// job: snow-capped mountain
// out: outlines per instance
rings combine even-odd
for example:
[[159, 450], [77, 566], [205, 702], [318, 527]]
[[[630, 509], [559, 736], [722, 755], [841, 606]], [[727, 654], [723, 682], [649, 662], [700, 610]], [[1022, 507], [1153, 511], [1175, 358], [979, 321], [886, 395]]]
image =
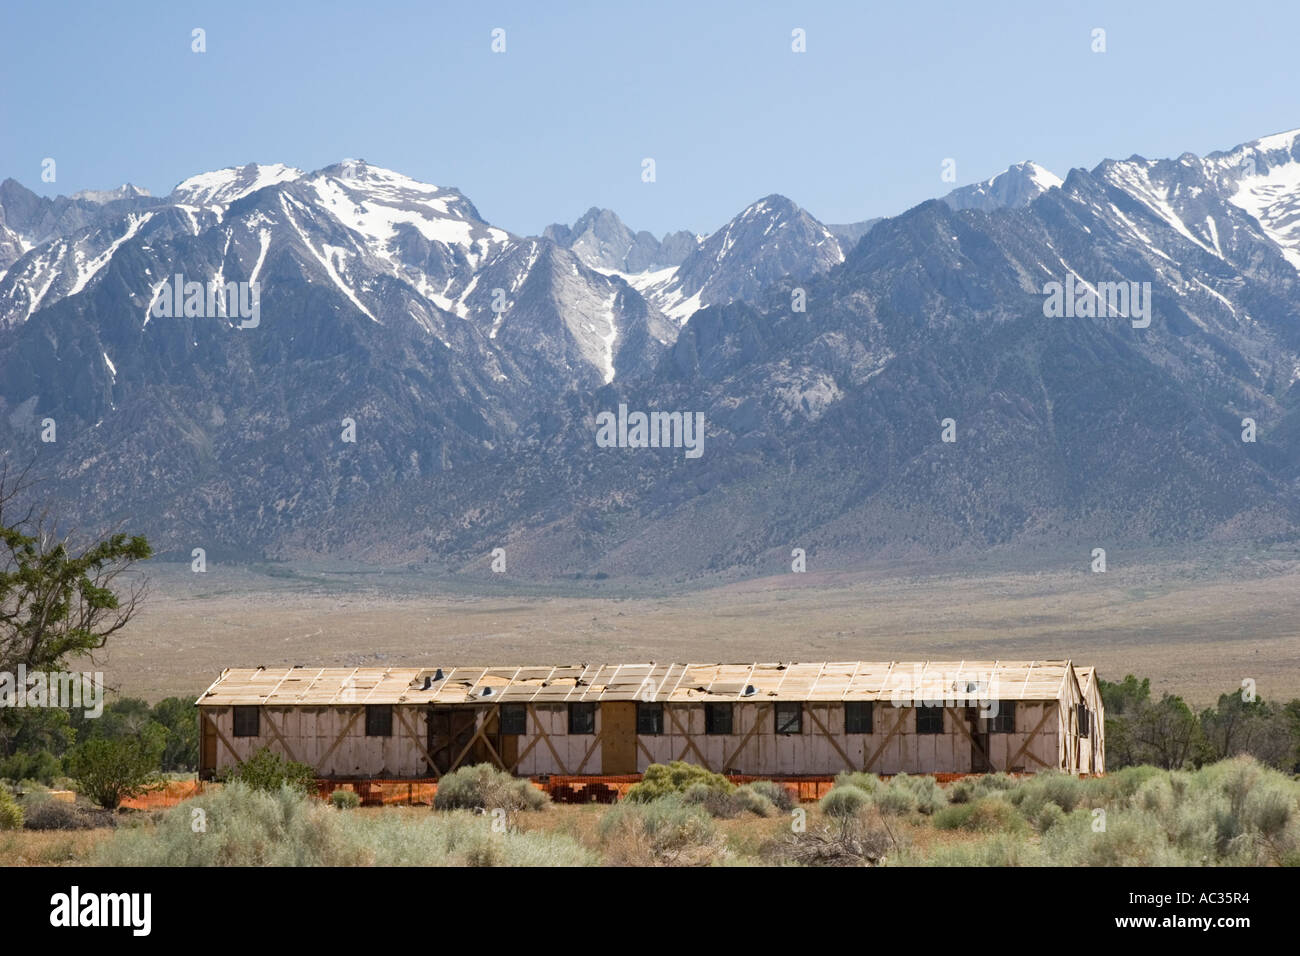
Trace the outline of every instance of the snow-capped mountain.
[[943, 201], [955, 210], [974, 209], [985, 211], [997, 209], [1022, 207], [1049, 190], [1061, 186], [1063, 181], [1049, 170], [1031, 161], [1027, 161], [1012, 166], [1003, 172], [984, 181], [955, 189], [944, 197]]
[[[706, 237], [636, 234], [605, 210], [527, 238], [485, 222], [463, 194], [355, 160], [308, 172], [285, 166], [247, 166], [193, 176], [163, 198], [132, 189], [45, 200], [8, 179], [0, 187], [0, 449], [37, 457], [51, 489], [88, 521], [129, 517], [164, 550], [287, 555], [338, 551], [462, 567], [509, 541], [512, 574], [621, 573], [767, 567], [797, 542], [824, 555], [914, 554], [1031, 538], [1080, 544], [1300, 533], [1300, 130], [1199, 157], [1110, 160], [1058, 180], [1029, 163], [878, 222], [826, 227], [785, 197], [767, 196]], [[593, 416], [623, 402], [636, 409], [699, 409], [708, 421], [705, 456], [689, 463], [668, 448], [633, 454], [592, 445]], [[1047, 318], [1043, 290], [1072, 276], [1081, 283], [1150, 283], [1150, 324], [1138, 329], [1126, 318]], [[188, 280], [259, 283], [261, 322], [252, 328], [226, 315], [154, 317], [149, 305], [177, 273]], [[937, 421], [958, 421], [958, 444], [937, 444]], [[44, 419], [58, 421], [58, 441], [38, 441]], [[1243, 419], [1258, 423], [1259, 441], [1242, 441]], [[806, 290], [807, 312], [791, 309], [794, 287]], [[342, 421], [355, 423], [356, 443], [339, 440]]]
[[592, 207], [570, 227], [562, 224], [553, 224], [544, 231], [543, 236], [572, 251], [583, 263], [592, 268], [628, 273], [640, 273], [678, 266], [698, 244], [698, 238], [685, 230], [666, 234], [662, 242], [646, 231], [633, 233], [613, 211]]
[[627, 278], [630, 282], [669, 317], [683, 323], [700, 308], [753, 297], [777, 279], [822, 274], [845, 259], [838, 239], [828, 228], [784, 196], [770, 195], [753, 203], [723, 227], [711, 234], [675, 268]]

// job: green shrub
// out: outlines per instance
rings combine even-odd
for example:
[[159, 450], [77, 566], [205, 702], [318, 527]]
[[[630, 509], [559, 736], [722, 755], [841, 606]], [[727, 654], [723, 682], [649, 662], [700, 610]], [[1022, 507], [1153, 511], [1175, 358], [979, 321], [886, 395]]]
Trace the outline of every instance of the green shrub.
[[218, 790], [193, 798], [166, 811], [156, 827], [120, 829], [99, 848], [98, 862], [110, 866], [248, 866], [355, 865], [366, 861], [366, 848], [348, 839], [341, 822], [352, 815], [336, 814], [323, 803], [286, 784], [275, 791], [256, 789], [240, 781], [234, 781]]
[[33, 752], [18, 752], [6, 757], [0, 757], [0, 779], [15, 781], [31, 780], [47, 785], [63, 772], [62, 761], [52, 753], [46, 750], [40, 750]]
[[881, 813], [887, 816], [902, 816], [913, 812], [916, 808], [915, 795], [906, 788], [902, 787], [884, 786], [871, 795], [871, 800]]
[[884, 785], [880, 777], [873, 773], [859, 772], [842, 772], [835, 777], [834, 786], [854, 786], [866, 793], [871, 794]]
[[241, 783], [253, 790], [275, 792], [286, 786], [306, 794], [317, 792], [316, 771], [308, 765], [288, 760], [264, 746], [238, 766], [227, 770], [223, 775], [224, 781]]
[[[24, 810], [25, 819], [23, 825], [25, 829], [39, 831], [92, 829], [98, 824], [95, 818], [71, 803], [46, 797], [27, 801]], [[106, 816], [106, 822], [111, 825], [113, 820], [112, 816]]]
[[286, 785], [275, 792], [254, 790], [241, 783], [234, 782], [165, 811], [156, 827], [121, 828], [98, 848], [95, 862], [111, 866], [338, 866], [361, 865], [392, 866], [582, 866], [594, 864], [595, 856], [571, 838], [560, 834], [496, 832], [490, 818], [461, 811], [434, 815], [391, 807], [375, 814], [336, 813], [328, 805]]
[[1035, 777], [1036, 782], [1040, 783], [1045, 799], [1055, 804], [1067, 813], [1073, 811], [1083, 799], [1083, 785], [1077, 777], [1068, 774], [1056, 772], [1046, 772]]
[[886, 861], [886, 865], [914, 866], [919, 865], [949, 867], [1004, 867], [1041, 866], [1044, 862], [1043, 855], [1037, 847], [1020, 836], [999, 833], [974, 842], [949, 845], [943, 844], [931, 848], [923, 854], [912, 850], [906, 851]]
[[746, 790], [765, 797], [777, 810], [788, 812], [794, 808], [796, 801], [795, 794], [787, 787], [772, 780], [757, 780], [741, 786], [739, 790]]
[[348, 810], [355, 809], [360, 806], [361, 800], [360, 796], [354, 791], [347, 789], [337, 789], [332, 791], [329, 798], [331, 803], [336, 809], [343, 810]]
[[688, 787], [680, 796], [683, 804], [700, 806], [713, 818], [729, 819], [739, 815], [746, 808], [741, 800], [736, 796], [736, 792], [729, 792], [697, 782]]
[[819, 806], [823, 813], [834, 819], [842, 821], [856, 816], [863, 812], [872, 802], [872, 797], [855, 785], [849, 784], [842, 785], [837, 783], [819, 802]]
[[960, 829], [981, 832], [998, 832], [1021, 833], [1026, 830], [1025, 822], [1016, 809], [1000, 797], [986, 796], [973, 802], [946, 807], [934, 813], [934, 827], [945, 830]]
[[1195, 862], [1171, 844], [1163, 830], [1153, 815], [1140, 811], [1116, 811], [1107, 813], [1105, 830], [1094, 830], [1092, 812], [1079, 810], [1066, 816], [1043, 835], [1041, 845], [1048, 862], [1056, 865], [1105, 867], [1124, 866], [1168, 866], [1191, 865]]
[[[737, 788], [732, 797], [738, 803], [742, 810], [750, 812], [762, 817], [773, 816], [779, 808], [768, 795], [769, 791], [758, 789], [752, 783]], [[782, 786], [780, 790], [788, 796], [788, 792]]]
[[135, 737], [92, 738], [78, 745], [69, 756], [69, 772], [76, 782], [76, 789], [102, 807], [114, 810], [124, 798], [135, 796], [159, 787], [162, 783], [157, 769], [163, 746], [161, 735], [143, 734]]
[[976, 796], [975, 784], [967, 778], [950, 785], [947, 791], [947, 797], [950, 804], [959, 805], [971, 802]]
[[1017, 785], [1016, 779], [1003, 772], [999, 772], [991, 774], [986, 774], [977, 778], [976, 785], [979, 789], [987, 793], [1009, 790]]
[[1054, 803], [1045, 803], [1033, 819], [1034, 827], [1041, 833], [1045, 833], [1065, 817], [1064, 811]]
[[947, 805], [947, 796], [932, 776], [901, 773], [890, 780], [889, 787], [904, 789], [912, 794], [915, 809], [923, 814], [930, 815]]
[[649, 802], [673, 794], [680, 794], [697, 784], [728, 793], [735, 789], [734, 785], [723, 776], [712, 772], [703, 767], [680, 761], [674, 761], [668, 764], [652, 764], [647, 768], [640, 781], [628, 789], [625, 799], [634, 802]]
[[0, 830], [14, 830], [22, 828], [24, 820], [24, 811], [17, 800], [7, 787], [0, 785]]
[[523, 866], [527, 867], [592, 866], [599, 862], [595, 854], [569, 835], [560, 833], [503, 831], [494, 828], [494, 820], [489, 816], [461, 810], [435, 814], [415, 814], [400, 808], [387, 808], [375, 814], [333, 814], [342, 821], [344, 835], [365, 854], [367, 862], [377, 866]]
[[680, 795], [671, 793], [651, 800], [621, 801], [604, 814], [597, 829], [607, 862], [616, 865], [706, 865], [719, 859], [724, 853], [723, 843], [713, 820], [702, 806], [685, 804]]
[[487, 763], [457, 769], [440, 778], [434, 800], [434, 808], [438, 810], [473, 809], [489, 811], [504, 810], [510, 813], [521, 811], [540, 811], [549, 804], [549, 797], [526, 779], [515, 777]]

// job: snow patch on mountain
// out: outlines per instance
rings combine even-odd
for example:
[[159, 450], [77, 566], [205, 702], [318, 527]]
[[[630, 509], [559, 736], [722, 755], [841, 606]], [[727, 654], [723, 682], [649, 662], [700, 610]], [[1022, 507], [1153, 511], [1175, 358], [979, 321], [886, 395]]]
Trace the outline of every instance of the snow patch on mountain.
[[262, 188], [298, 179], [304, 174], [301, 170], [279, 163], [263, 165], [249, 163], [241, 167], [234, 167], [202, 173], [181, 182], [172, 191], [168, 198], [173, 204], [186, 204], [195, 206], [228, 205]]

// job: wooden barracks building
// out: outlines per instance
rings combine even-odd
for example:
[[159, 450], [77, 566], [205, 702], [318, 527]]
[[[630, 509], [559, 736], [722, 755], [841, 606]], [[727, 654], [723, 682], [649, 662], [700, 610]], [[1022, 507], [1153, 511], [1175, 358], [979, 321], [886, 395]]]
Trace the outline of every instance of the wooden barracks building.
[[292, 760], [309, 764], [323, 780], [433, 780], [459, 766], [487, 762], [520, 776], [637, 774], [653, 763], [683, 760], [729, 774], [778, 777], [825, 776], [852, 769], [883, 774], [1059, 770], [1081, 774], [1105, 771], [1102, 705], [1094, 669], [1065, 661], [1005, 661], [587, 665], [491, 667], [227, 669], [197, 701], [201, 735], [200, 778], [209, 779], [266, 746]]

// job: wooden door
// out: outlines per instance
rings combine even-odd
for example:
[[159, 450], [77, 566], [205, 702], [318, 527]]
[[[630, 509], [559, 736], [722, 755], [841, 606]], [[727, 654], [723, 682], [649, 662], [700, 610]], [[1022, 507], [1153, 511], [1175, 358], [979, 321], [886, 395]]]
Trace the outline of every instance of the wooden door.
[[431, 768], [431, 772], [443, 774], [455, 769], [451, 764], [462, 752], [475, 734], [475, 713], [472, 707], [431, 707], [428, 716], [428, 751], [436, 765], [436, 771]]
[[631, 774], [637, 772], [636, 701], [617, 701], [600, 703], [602, 770], [603, 774]]
[[204, 711], [200, 710], [201, 737], [202, 745], [199, 773], [200, 779], [208, 780], [214, 777], [217, 766], [217, 753], [218, 739], [213, 717]]

